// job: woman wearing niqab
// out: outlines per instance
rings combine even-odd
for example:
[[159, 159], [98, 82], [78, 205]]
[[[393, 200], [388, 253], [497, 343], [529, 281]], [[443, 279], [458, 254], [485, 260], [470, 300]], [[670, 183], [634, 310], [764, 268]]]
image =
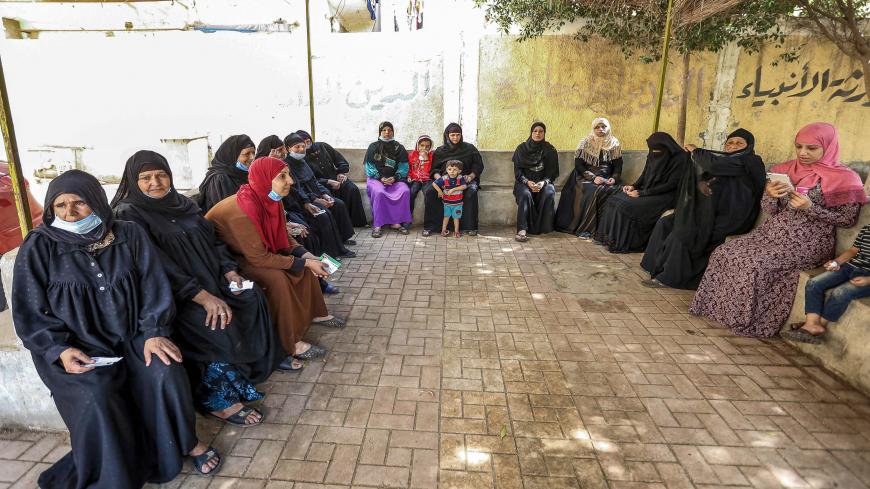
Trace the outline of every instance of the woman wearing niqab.
[[[173, 309], [172, 294], [158, 252], [140, 225], [114, 219], [104, 191], [94, 176], [73, 169], [52, 180], [46, 196], [43, 224], [29, 233], [19, 251], [15, 263], [12, 293], [12, 313], [17, 334], [31, 354], [37, 372], [49, 390], [70, 435], [72, 450], [40, 475], [38, 483], [41, 488], [139, 489], [147, 482], [161, 483], [171, 481], [180, 471], [184, 456], [191, 452], [211, 459], [198, 468], [220, 461], [217, 452], [197, 443], [193, 402], [178, 348], [171, 342]], [[102, 367], [88, 367], [95, 357], [122, 357], [116, 364]]]
[[649, 151], [644, 169], [635, 183], [622, 188], [622, 192], [608, 199], [605, 205], [594, 235], [595, 241], [606, 246], [611, 253], [630, 253], [644, 250], [654, 227], [663, 212], [674, 207], [678, 186], [688, 161], [688, 153], [682, 149], [669, 134], [662, 132], [655, 132], [647, 140]]

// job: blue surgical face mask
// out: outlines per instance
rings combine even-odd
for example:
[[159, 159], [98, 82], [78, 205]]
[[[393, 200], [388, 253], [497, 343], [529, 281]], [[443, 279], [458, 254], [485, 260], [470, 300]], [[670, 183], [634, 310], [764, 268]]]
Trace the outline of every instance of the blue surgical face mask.
[[237, 161], [235, 165], [237, 168], [243, 171], [248, 172], [249, 170], [249, 168], [245, 165], [242, 163]]
[[380, 138], [379, 136], [379, 140], [385, 142], [389, 142], [393, 141], [394, 138], [391, 137], [389, 138], [381, 136]]
[[93, 211], [90, 215], [76, 222], [69, 222], [62, 219], [56, 215], [51, 223], [51, 226], [60, 229], [81, 235], [86, 234], [93, 230], [102, 224], [102, 220]]
[[282, 200], [282, 196], [277, 193], [273, 190], [271, 190], [268, 195], [268, 197], [274, 201], [280, 201]]
[[170, 193], [171, 193], [173, 189], [171, 186], [164, 195], [160, 197], [153, 197], [147, 193], [143, 192], [141, 193], [145, 196], [154, 200], [159, 200], [165, 197]]
[[301, 160], [305, 158], [306, 154], [304, 153], [300, 153], [292, 152], [293, 151], [289, 152], [289, 156], [296, 160]]

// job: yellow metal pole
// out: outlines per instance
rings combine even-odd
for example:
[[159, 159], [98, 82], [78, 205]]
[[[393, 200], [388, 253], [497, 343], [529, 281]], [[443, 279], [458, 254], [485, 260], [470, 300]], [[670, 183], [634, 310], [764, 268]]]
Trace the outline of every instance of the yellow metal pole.
[[661, 64], [660, 79], [658, 89], [656, 105], [653, 128], [653, 132], [657, 132], [659, 128], [660, 117], [665, 86], [669, 52], [669, 48], [671, 33], [671, 19], [673, 0], [668, 0], [666, 16], [666, 22], [663, 43]]
[[307, 57], [309, 101], [309, 106], [310, 128], [312, 139], [316, 141], [315, 124], [315, 115], [313, 91], [312, 58], [312, 54], [310, 28], [310, 23], [309, 0], [306, 0], [305, 4], [306, 24]]
[[21, 233], [24, 237], [32, 228], [32, 221], [30, 211], [29, 202], [26, 196], [26, 188], [21, 168], [18, 150], [11, 113], [7, 88], [2, 63], [2, 58], [0, 58], [0, 103], [0, 127], [2, 131], [8, 162], [9, 173], [12, 183], [15, 201]]

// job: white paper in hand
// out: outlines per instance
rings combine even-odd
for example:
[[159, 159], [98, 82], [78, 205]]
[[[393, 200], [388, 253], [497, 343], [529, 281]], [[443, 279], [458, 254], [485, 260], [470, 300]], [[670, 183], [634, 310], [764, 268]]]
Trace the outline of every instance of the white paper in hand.
[[91, 364], [81, 364], [87, 368], [94, 368], [105, 367], [110, 366], [118, 362], [124, 358], [122, 357], [92, 357], [92, 359], [95, 362]]
[[252, 289], [254, 284], [251, 280], [243, 280], [241, 288], [237, 286], [236, 282], [230, 282], [229, 287], [230, 292], [237, 292]]

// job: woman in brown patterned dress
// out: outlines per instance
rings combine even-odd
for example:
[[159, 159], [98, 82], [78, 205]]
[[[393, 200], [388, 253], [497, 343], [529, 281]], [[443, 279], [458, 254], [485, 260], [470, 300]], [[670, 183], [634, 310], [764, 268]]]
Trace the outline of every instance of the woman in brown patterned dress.
[[762, 207], [770, 216], [763, 224], [750, 233], [732, 240], [718, 247], [711, 256], [709, 265], [691, 304], [690, 313], [707, 317], [730, 327], [735, 334], [741, 336], [768, 337], [776, 335], [791, 309], [800, 271], [818, 266], [834, 255], [835, 227], [849, 227], [855, 224], [860, 208], [867, 200], [860, 177], [853, 171], [839, 162], [839, 147], [836, 129], [828, 123], [813, 123], [801, 129], [795, 138], [796, 159], [774, 166], [770, 171], [788, 175], [795, 189], [782, 182], [768, 181], [762, 201]]

